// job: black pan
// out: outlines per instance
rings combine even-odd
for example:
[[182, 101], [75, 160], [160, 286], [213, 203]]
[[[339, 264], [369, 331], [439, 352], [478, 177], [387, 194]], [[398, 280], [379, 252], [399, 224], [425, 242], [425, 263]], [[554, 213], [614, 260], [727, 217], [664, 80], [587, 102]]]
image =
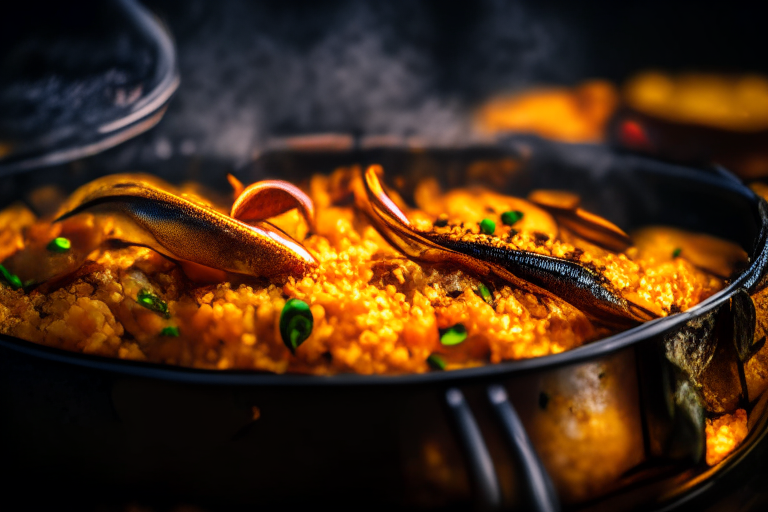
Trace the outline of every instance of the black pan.
[[[30, 498], [68, 503], [95, 503], [142, 499], [239, 507], [332, 504], [338, 507], [465, 507], [555, 510], [559, 507], [655, 509], [687, 500], [729, 472], [735, 461], [750, 454], [765, 430], [758, 420], [742, 450], [712, 471], [703, 464], [703, 419], [714, 407], [697, 393], [694, 380], [682, 370], [687, 361], [668, 361], [663, 348], [671, 342], [702, 339], [719, 351], [711, 363], [705, 364], [698, 382], [726, 378], [743, 406], [751, 406], [731, 368], [741, 367], [734, 346], [734, 313], [748, 307], [743, 297], [757, 288], [768, 258], [766, 204], [730, 174], [720, 169], [694, 169], [592, 146], [563, 145], [534, 139], [517, 139], [490, 146], [445, 149], [373, 148], [339, 151], [270, 151], [238, 174], [245, 182], [270, 177], [298, 179], [348, 163], [381, 163], [391, 178], [399, 177], [405, 197], [417, 178], [435, 174], [448, 186], [484, 180], [500, 190], [520, 195], [541, 187], [570, 189], [583, 196], [583, 206], [627, 229], [660, 223], [706, 232], [737, 242], [750, 254], [750, 264], [727, 288], [688, 311], [651, 322], [562, 354], [457, 371], [399, 376], [342, 375], [330, 377], [199, 370], [117, 360], [65, 352], [6, 337], [0, 338], [0, 406], [5, 419], [0, 423], [2, 461], [15, 470], [9, 491], [31, 481], [46, 491]], [[581, 461], [601, 452], [610, 440], [541, 434], [576, 409], [593, 413], [595, 395], [621, 414], [622, 442], [617, 443], [610, 475], [588, 489], [574, 487], [566, 469], [552, 462], [553, 451]], [[25, 196], [36, 186], [52, 182], [71, 189], [106, 172], [135, 170], [135, 164], [112, 166], [93, 159], [71, 166], [0, 177], [0, 207]], [[225, 190], [227, 165], [179, 158], [146, 169], [174, 182], [194, 178]], [[602, 385], [587, 389], [582, 380], [597, 375]]]

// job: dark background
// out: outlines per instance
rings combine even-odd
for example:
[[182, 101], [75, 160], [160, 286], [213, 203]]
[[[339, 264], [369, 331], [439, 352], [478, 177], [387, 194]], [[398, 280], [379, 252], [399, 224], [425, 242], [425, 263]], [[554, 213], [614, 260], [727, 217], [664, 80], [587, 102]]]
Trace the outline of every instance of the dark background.
[[[493, 93], [544, 83], [572, 84], [599, 76], [620, 83], [636, 71], [648, 68], [768, 73], [768, 8], [757, 3], [711, 2], [574, 2], [569, 0], [446, 2], [302, 1], [291, 0], [268, 2], [191, 2], [163, 1], [148, 4], [168, 23], [178, 42], [182, 87], [169, 115], [170, 133], [186, 133], [208, 151], [243, 155], [243, 147], [252, 147], [267, 134], [337, 130], [420, 135], [445, 142], [466, 137], [466, 117], [473, 107]], [[199, 136], [216, 125], [218, 134], [230, 134], [238, 124], [253, 127], [248, 137], [241, 130], [227, 142], [214, 135]]]
[[[270, 136], [328, 131], [419, 136], [442, 143], [466, 140], [470, 131], [469, 116], [475, 106], [491, 94], [538, 84], [573, 84], [588, 78], [601, 77], [620, 83], [641, 69], [768, 73], [768, 6], [755, 2], [636, 2], [545, 0], [453, 2], [426, 0], [420, 2], [344, 0], [216, 1], [147, 0], [145, 4], [167, 24], [177, 43], [181, 85], [162, 124], [142, 139], [140, 147], [164, 157], [177, 152], [199, 154], [241, 163], [250, 159]], [[31, 59], [30, 40], [39, 46], [67, 38], [89, 49], [91, 72], [100, 78], [87, 83], [128, 83], [151, 65], [151, 57], [131, 49], [130, 41], [117, 35], [115, 20], [101, 1], [51, 2], [30, 1], [6, 4], [0, 24], [1, 59], [0, 88], [19, 78], [7, 73], [9, 62], [24, 62], [24, 73], [39, 76], [52, 70], [64, 78], [73, 67], [67, 58]], [[0, 103], [0, 124], [16, 130], [18, 117]], [[52, 90], [48, 83], [47, 95], [58, 92], [63, 109], [72, 90]], [[121, 61], [120, 73], [108, 73], [109, 59]], [[26, 81], [14, 89], [16, 96], [30, 95]], [[19, 105], [15, 95], [5, 105]]]

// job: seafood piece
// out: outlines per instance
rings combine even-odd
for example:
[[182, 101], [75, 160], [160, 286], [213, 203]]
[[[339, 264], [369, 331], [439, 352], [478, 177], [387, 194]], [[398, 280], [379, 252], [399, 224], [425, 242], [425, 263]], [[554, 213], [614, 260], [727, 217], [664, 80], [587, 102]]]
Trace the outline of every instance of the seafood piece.
[[280, 180], [266, 180], [258, 182], [246, 187], [236, 178], [230, 174], [228, 179], [234, 190], [235, 200], [231, 210], [231, 217], [248, 223], [261, 221], [278, 215], [294, 208], [298, 208], [311, 230], [315, 231], [315, 213], [312, 201], [306, 194], [293, 184]]
[[531, 252], [511, 249], [498, 239], [480, 235], [468, 239], [440, 233], [423, 231], [415, 229], [407, 217], [384, 191], [377, 175], [383, 172], [379, 166], [370, 166], [366, 172], [363, 181], [364, 192], [358, 192], [357, 202], [369, 215], [382, 236], [408, 257], [415, 260], [454, 264], [480, 276], [494, 275], [526, 291], [552, 298], [558, 298], [579, 309], [600, 322], [611, 325], [631, 325], [656, 318], [658, 315], [647, 308], [626, 299], [613, 290], [609, 282], [598, 273], [575, 262]]
[[93, 182], [76, 191], [57, 217], [56, 222], [84, 212], [115, 216], [117, 229], [112, 237], [134, 244], [147, 246], [170, 258], [214, 269], [259, 277], [272, 277], [286, 275], [301, 276], [316, 265], [316, 260], [302, 245], [272, 225], [260, 222], [250, 225], [223, 214], [213, 209], [166, 191], [159, 180], [145, 180], [134, 175], [117, 175]]
[[540, 189], [532, 192], [527, 199], [547, 211], [555, 218], [559, 225], [573, 232], [584, 239], [611, 251], [618, 252], [623, 251], [631, 246], [631, 241], [629, 236], [617, 226], [604, 218], [589, 212], [579, 207], [580, 199], [578, 195], [565, 191]]

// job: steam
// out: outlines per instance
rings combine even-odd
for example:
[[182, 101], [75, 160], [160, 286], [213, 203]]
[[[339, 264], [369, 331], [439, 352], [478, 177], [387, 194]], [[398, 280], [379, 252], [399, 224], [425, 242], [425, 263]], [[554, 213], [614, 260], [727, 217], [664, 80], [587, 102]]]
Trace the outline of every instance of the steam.
[[462, 74], [474, 78], [465, 86], [477, 94], [484, 96], [499, 90], [513, 90], [539, 83], [565, 83], [573, 81], [582, 66], [583, 51], [579, 49], [581, 38], [571, 28], [563, 24], [562, 18], [549, 16], [543, 12], [536, 12], [522, 1], [487, 0], [484, 4], [484, 15], [474, 27], [468, 44], [464, 47], [461, 62]]
[[[167, 14], [177, 38], [182, 84], [162, 124], [154, 131], [155, 147], [167, 158], [167, 142], [173, 152], [191, 152], [245, 162], [273, 136], [326, 132], [417, 137], [441, 145], [465, 142], [473, 136], [470, 118], [473, 101], [496, 90], [516, 88], [543, 81], [567, 81], [576, 67], [562, 50], [574, 51], [573, 38], [565, 37], [563, 29], [519, 2], [484, 1], [454, 43], [438, 24], [432, 4], [349, 1], [316, 7], [303, 6], [300, 14], [248, 2], [215, 4], [194, 1], [184, 13]], [[449, 41], [435, 51], [434, 41]]]

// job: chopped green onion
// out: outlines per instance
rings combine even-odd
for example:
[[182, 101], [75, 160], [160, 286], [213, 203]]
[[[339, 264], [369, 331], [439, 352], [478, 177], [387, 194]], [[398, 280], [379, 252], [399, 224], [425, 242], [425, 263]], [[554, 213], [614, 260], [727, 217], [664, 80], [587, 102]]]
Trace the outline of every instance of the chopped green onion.
[[0, 274], [5, 282], [6, 282], [15, 290], [16, 290], [22, 287], [22, 283], [20, 279], [17, 275], [13, 274], [6, 269], [3, 265], [0, 265]]
[[436, 354], [432, 354], [427, 358], [427, 362], [429, 366], [433, 369], [438, 370], [445, 370], [446, 366], [446, 363], [443, 358]]
[[68, 251], [71, 247], [71, 243], [69, 239], [63, 237], [59, 237], [54, 239], [47, 245], [47, 249], [52, 252], [61, 253]]
[[308, 304], [302, 300], [291, 298], [286, 303], [281, 313], [279, 326], [282, 339], [284, 343], [292, 353], [310, 336], [313, 328], [313, 317]]
[[493, 234], [496, 228], [495, 222], [491, 220], [486, 218], [480, 222], [480, 229], [483, 234], [489, 235]]
[[446, 227], [448, 224], [448, 219], [446, 218], [439, 218], [433, 223], [434, 227]]
[[179, 328], [174, 326], [168, 326], [162, 329], [160, 334], [161, 336], [174, 337], [179, 337]]
[[460, 324], [457, 324], [446, 329], [440, 330], [440, 341], [443, 346], [451, 346], [458, 345], [467, 339], [467, 331], [464, 325]]
[[515, 210], [511, 211], [507, 211], [502, 213], [501, 218], [503, 224], [509, 226], [513, 225], [524, 217], [524, 213], [520, 211]]
[[493, 300], [493, 299], [492, 295], [490, 291], [485, 285], [481, 283], [478, 287], [478, 290], [482, 298], [486, 303], [491, 304]]
[[539, 406], [542, 410], [546, 410], [548, 404], [550, 400], [550, 396], [546, 393], [542, 391], [539, 395], [539, 401], [538, 399]]
[[170, 314], [168, 312], [168, 308], [167, 303], [148, 290], [142, 289], [137, 296], [137, 302], [142, 306], [153, 311], [161, 314], [166, 318], [170, 318]]
[[673, 250], [672, 256], [673, 258], [677, 258], [681, 255], [682, 251], [682, 249], [681, 248], [677, 248]]

